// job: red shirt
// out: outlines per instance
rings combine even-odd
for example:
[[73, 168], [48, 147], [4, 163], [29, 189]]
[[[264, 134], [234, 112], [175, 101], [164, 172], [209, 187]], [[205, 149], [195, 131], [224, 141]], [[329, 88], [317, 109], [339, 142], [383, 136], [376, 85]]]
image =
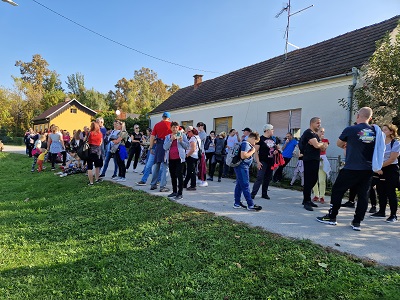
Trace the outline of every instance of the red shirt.
[[[327, 139], [322, 139], [321, 142], [328, 143], [329, 145], [329, 140]], [[321, 150], [320, 155], [326, 155], [326, 151], [322, 151]]]
[[155, 125], [153, 130], [151, 134], [152, 135], [160, 139], [165, 139], [165, 138], [167, 135], [172, 133], [171, 128], [171, 122], [169, 121], [163, 120], [155, 124]]
[[103, 137], [101, 132], [95, 132], [91, 131], [89, 135], [88, 141], [90, 145], [100, 146], [102, 142]]
[[179, 154], [177, 142], [177, 140], [174, 140], [171, 145], [169, 153], [169, 159], [173, 159], [172, 160], [176, 159], [180, 159]]

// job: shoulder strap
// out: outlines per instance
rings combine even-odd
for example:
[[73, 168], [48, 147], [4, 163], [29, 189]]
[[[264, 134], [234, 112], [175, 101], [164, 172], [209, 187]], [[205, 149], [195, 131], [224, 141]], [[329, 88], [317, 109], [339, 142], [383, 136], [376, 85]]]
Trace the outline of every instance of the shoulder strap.
[[395, 139], [392, 139], [391, 142], [391, 147], [392, 149], [395, 142]]

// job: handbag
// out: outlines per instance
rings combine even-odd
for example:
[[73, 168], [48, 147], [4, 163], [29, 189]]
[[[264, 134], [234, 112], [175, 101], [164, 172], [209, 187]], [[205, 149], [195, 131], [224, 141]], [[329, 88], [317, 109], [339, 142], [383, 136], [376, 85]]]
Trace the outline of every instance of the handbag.
[[89, 157], [89, 151], [90, 147], [89, 144], [88, 139], [90, 135], [90, 132], [88, 136], [88, 137], [84, 142], [80, 144], [77, 150], [77, 154], [81, 160], [87, 160]]

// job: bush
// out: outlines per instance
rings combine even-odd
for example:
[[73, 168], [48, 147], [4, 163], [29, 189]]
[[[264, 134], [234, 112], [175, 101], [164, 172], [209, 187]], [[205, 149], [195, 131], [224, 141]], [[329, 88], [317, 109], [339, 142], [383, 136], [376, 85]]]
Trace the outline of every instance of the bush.
[[24, 145], [24, 138], [22, 137], [14, 137], [4, 136], [0, 136], [0, 140], [5, 144], [14, 145]]

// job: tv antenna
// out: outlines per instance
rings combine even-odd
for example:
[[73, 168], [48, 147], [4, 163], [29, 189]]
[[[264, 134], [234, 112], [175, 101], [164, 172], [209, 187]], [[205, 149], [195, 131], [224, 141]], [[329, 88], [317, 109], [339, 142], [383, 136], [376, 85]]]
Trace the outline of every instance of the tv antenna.
[[286, 11], [287, 13], [287, 24], [284, 36], [285, 40], [286, 38], [285, 49], [285, 60], [287, 59], [288, 45], [289, 45], [297, 49], [301, 48], [289, 42], [289, 31], [290, 21], [290, 17], [301, 12], [310, 8], [314, 6], [315, 5], [311, 5], [296, 12], [292, 13], [291, 12], [291, 5], [290, 1], [292, 0], [288, 0], [288, 3], [283, 7], [279, 13], [277, 13], [275, 17], [277, 18]]

